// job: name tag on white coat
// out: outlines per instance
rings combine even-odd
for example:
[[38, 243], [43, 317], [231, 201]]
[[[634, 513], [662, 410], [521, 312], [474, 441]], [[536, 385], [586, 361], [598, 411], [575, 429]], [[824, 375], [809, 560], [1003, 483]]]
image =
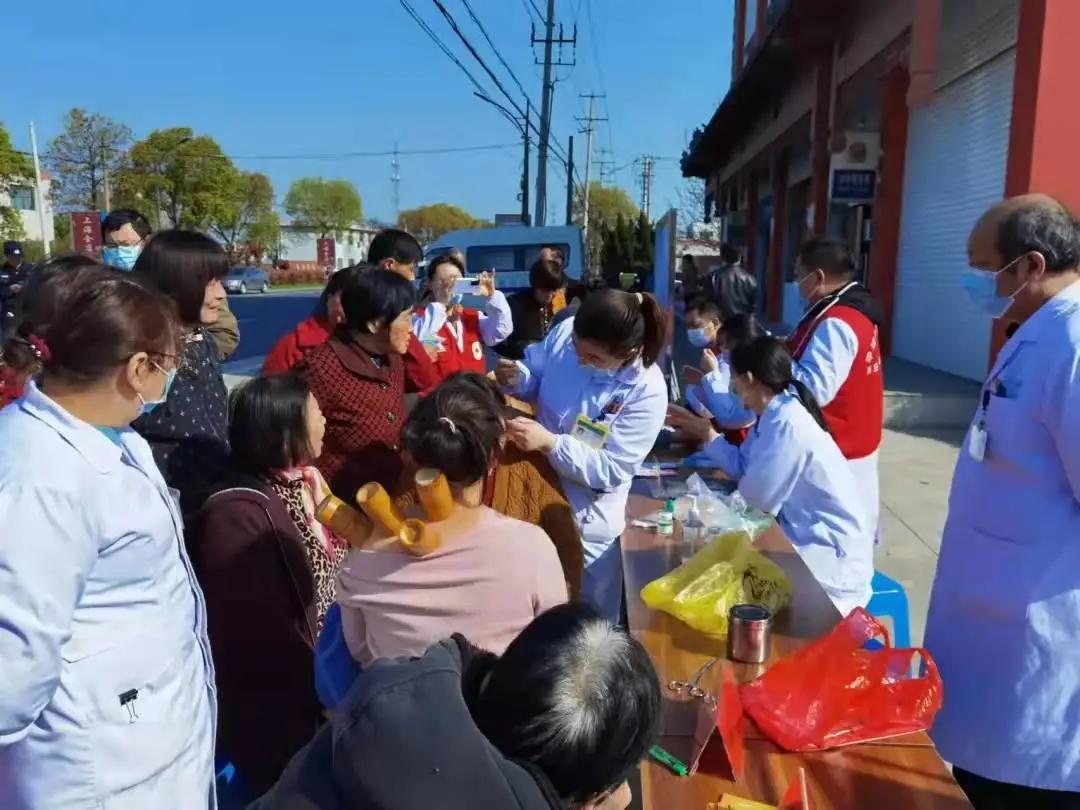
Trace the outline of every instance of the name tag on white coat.
[[987, 433], [984, 425], [977, 423], [972, 426], [969, 435], [967, 445], [969, 455], [976, 461], [980, 463], [984, 461], [987, 447]]
[[610, 428], [596, 421], [588, 419], [584, 414], [577, 416], [571, 435], [590, 448], [598, 450], [603, 448], [610, 432]]

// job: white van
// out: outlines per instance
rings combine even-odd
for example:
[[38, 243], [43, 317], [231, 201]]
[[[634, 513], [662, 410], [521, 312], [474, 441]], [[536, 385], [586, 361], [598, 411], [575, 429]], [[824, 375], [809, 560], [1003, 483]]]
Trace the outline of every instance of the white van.
[[[446, 253], [454, 247], [465, 253], [468, 276], [495, 269], [496, 287], [505, 292], [529, 288], [529, 270], [539, 257], [540, 248], [551, 245], [561, 248], [565, 257], [565, 270], [568, 278], [577, 280], [582, 278], [584, 270], [584, 253], [581, 227], [574, 226], [533, 227], [516, 224], [510, 224], [484, 229], [470, 229], [451, 231], [438, 238], [425, 252], [423, 266], [434, 256]], [[417, 278], [425, 278], [425, 272], [418, 269]]]

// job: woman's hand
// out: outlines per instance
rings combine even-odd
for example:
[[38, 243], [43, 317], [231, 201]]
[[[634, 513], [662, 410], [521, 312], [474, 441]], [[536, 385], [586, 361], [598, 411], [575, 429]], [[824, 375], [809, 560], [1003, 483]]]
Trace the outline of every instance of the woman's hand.
[[706, 375], [719, 370], [719, 362], [714, 352], [710, 349], [706, 348], [703, 352], [700, 364], [702, 370]]
[[666, 423], [676, 429], [681, 437], [687, 440], [703, 443], [710, 441], [715, 434], [709, 419], [698, 416], [686, 409], [678, 406], [669, 406]]
[[538, 451], [546, 453], [554, 449], [558, 437], [548, 430], [541, 424], [534, 420], [526, 418], [514, 418], [507, 423], [506, 432], [508, 440], [521, 450], [527, 452]]
[[502, 386], [512, 388], [517, 387], [521, 380], [521, 371], [516, 361], [503, 358], [498, 360], [497, 366], [494, 373], [496, 381]]
[[496, 290], [494, 276], [492, 272], [484, 272], [479, 274], [477, 281], [478, 291], [478, 295], [485, 298], [490, 298]]

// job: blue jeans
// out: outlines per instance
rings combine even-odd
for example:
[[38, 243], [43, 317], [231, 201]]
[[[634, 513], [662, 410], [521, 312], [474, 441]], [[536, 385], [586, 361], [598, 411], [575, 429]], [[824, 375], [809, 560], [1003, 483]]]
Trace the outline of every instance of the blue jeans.
[[331, 711], [335, 709], [361, 672], [359, 665], [352, 657], [347, 647], [343, 632], [340, 605], [335, 602], [328, 608], [324, 621], [324, 625], [316, 644], [315, 653], [315, 683], [317, 695], [325, 708]]

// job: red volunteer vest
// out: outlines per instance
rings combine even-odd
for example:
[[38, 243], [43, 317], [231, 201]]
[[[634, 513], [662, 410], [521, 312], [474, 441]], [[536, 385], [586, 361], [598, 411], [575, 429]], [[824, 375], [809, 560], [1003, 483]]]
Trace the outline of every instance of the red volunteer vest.
[[822, 411], [833, 437], [847, 459], [863, 458], [875, 452], [880, 446], [883, 430], [884, 391], [883, 374], [878, 328], [867, 316], [854, 308], [833, 303], [815, 317], [802, 322], [788, 341], [788, 347], [796, 361], [801, 358], [816, 328], [828, 318], [839, 318], [852, 329], [858, 341], [858, 351], [847, 378], [841, 385], [835, 397]]
[[[435, 357], [434, 364], [440, 378], [444, 380], [455, 373], [463, 371], [470, 371], [483, 374], [486, 370], [483, 340], [479, 328], [480, 312], [466, 308], [461, 311], [458, 327], [463, 330], [463, 339], [459, 349], [457, 337], [448, 322], [441, 327], [437, 334], [443, 340], [443, 350]], [[418, 316], [424, 313], [425, 307], [417, 307], [415, 312]]]

